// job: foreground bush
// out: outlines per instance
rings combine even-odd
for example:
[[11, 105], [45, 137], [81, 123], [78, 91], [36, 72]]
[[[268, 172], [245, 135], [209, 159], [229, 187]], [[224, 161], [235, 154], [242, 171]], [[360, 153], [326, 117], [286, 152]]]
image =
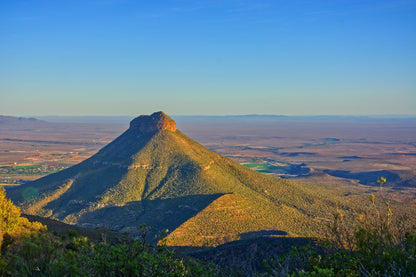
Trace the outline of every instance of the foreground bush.
[[[315, 247], [308, 247], [299, 249], [293, 248], [291, 254], [268, 262], [268, 274], [276, 276], [393, 276], [416, 276], [416, 228], [414, 219], [405, 215], [399, 216], [394, 215], [390, 208], [389, 202], [381, 196], [381, 203], [377, 203], [375, 196], [371, 194], [369, 208], [357, 218], [352, 226], [347, 224], [341, 211], [337, 209], [333, 216], [333, 220], [329, 225], [329, 235]], [[382, 178], [378, 181], [382, 185], [386, 180]]]
[[15, 241], [17, 241], [26, 236], [42, 231], [46, 230], [46, 227], [41, 224], [37, 222], [29, 222], [25, 217], [21, 217], [21, 213], [19, 208], [14, 205], [6, 196], [4, 188], [0, 186], [0, 253], [0, 258], [4, 254], [8, 247]]
[[213, 276], [217, 275], [215, 268], [201, 265], [194, 260], [178, 257], [173, 250], [169, 250], [165, 245], [156, 246], [150, 245], [143, 240], [132, 240], [128, 243], [113, 245], [105, 243], [93, 244], [73, 230], [68, 230], [67, 235], [56, 235], [47, 231], [45, 226], [39, 223], [32, 223], [20, 216], [20, 209], [5, 197], [4, 189], [0, 187], [0, 243], [1, 247], [0, 266], [0, 276]]
[[113, 245], [103, 243], [95, 245], [90, 244], [85, 237], [74, 237], [67, 241], [58, 238], [49, 233], [43, 233], [36, 236], [29, 237], [10, 247], [5, 255], [0, 275], [9, 276], [209, 276], [215, 275], [213, 270], [204, 267], [194, 261], [186, 261], [176, 256], [174, 252], [163, 246], [151, 246], [136, 240], [129, 244]]

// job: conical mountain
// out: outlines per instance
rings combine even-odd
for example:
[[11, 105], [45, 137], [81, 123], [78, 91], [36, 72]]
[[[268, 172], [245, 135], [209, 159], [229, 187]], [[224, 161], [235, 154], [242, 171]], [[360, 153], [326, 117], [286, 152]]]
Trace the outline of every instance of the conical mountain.
[[90, 158], [78, 164], [60, 172], [52, 174], [8, 191], [8, 196], [27, 213], [50, 217], [69, 223], [89, 227], [105, 226], [122, 231], [137, 232], [140, 225], [144, 223], [151, 227], [154, 232], [169, 229], [167, 240], [170, 245], [214, 245], [271, 230], [280, 235], [304, 236], [316, 234], [320, 224], [315, 219], [327, 213], [322, 207], [333, 200], [332, 196], [326, 196], [303, 185], [258, 173], [205, 148], [176, 129], [176, 123], [162, 111], [148, 116], [140, 116], [131, 121], [129, 129]]

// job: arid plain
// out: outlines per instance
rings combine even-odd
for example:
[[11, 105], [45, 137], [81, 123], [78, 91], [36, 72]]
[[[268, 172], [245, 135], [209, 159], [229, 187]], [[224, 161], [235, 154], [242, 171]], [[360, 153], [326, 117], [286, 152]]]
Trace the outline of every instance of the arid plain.
[[[413, 199], [416, 192], [416, 118], [341, 117], [306, 117], [260, 116], [251, 116], [225, 116], [221, 117], [185, 116], [174, 117], [180, 129], [187, 135], [214, 151], [261, 172], [292, 179], [307, 183], [318, 183], [329, 186], [343, 188], [350, 193], [370, 192], [379, 190], [376, 181], [381, 176], [388, 178], [384, 188], [401, 198]], [[5, 184], [18, 184], [28, 180], [32, 180], [80, 162], [89, 157], [120, 134], [128, 125], [130, 117], [49, 117], [36, 120], [9, 118], [3, 117], [0, 123], [0, 181]]]

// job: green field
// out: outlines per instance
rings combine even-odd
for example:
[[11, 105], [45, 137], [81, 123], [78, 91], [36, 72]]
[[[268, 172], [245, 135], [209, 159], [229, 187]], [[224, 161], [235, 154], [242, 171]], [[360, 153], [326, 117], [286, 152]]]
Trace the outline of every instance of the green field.
[[39, 165], [26, 165], [24, 166], [16, 166], [13, 168], [18, 169], [36, 169], [42, 167]]
[[67, 165], [61, 165], [57, 164], [59, 165], [48, 166], [50, 165], [33, 165], [11, 166], [4, 166], [0, 167], [0, 176], [17, 176], [22, 175], [20, 176], [41, 175], [46, 175], [57, 172], [68, 167]]
[[281, 169], [281, 167], [267, 164], [252, 163], [254, 164], [242, 164], [248, 168], [253, 169], [259, 172], [266, 173], [272, 173], [273, 170]]

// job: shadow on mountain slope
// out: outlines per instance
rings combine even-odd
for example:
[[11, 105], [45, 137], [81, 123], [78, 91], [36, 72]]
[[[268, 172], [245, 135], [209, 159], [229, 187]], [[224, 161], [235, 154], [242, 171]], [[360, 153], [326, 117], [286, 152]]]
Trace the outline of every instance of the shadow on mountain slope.
[[261, 237], [276, 236], [284, 236], [288, 235], [288, 233], [284, 231], [276, 230], [263, 230], [259, 231], [256, 231], [240, 234], [240, 238], [243, 240], [246, 239], [252, 239]]
[[219, 194], [199, 195], [192, 195], [174, 198], [137, 201], [128, 202], [125, 206], [107, 206], [98, 210], [84, 214], [78, 220], [78, 225], [86, 227], [108, 227], [122, 232], [126, 231], [135, 236], [140, 236], [140, 225], [144, 224], [150, 227], [151, 229], [147, 237], [152, 241], [155, 242], [154, 238], [158, 231], [165, 230], [173, 231], [189, 219], [194, 216], [224, 194]]
[[216, 247], [174, 247], [177, 251], [207, 262], [211, 262], [222, 267], [231, 269], [232, 272], [239, 272], [247, 274], [251, 272], [264, 272], [266, 268], [264, 262], [289, 253], [294, 247], [298, 248], [316, 244], [313, 239], [305, 237], [273, 237], [269, 235], [279, 235], [286, 232], [275, 230], [264, 230], [256, 232], [251, 232], [241, 235], [241, 238], [254, 235], [250, 233], [256, 233], [262, 237], [248, 239], [244, 239], [223, 244]]

